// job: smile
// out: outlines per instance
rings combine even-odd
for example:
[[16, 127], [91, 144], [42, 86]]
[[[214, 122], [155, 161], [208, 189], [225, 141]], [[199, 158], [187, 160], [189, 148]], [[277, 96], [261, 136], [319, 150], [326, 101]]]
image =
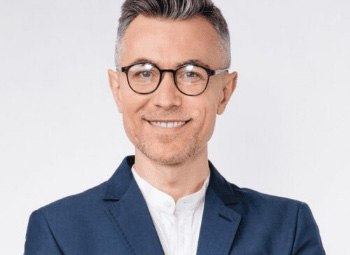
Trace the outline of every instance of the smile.
[[165, 121], [167, 122], [159, 121], [149, 121], [150, 124], [154, 126], [165, 128], [173, 128], [180, 127], [186, 124], [188, 122], [184, 121]]

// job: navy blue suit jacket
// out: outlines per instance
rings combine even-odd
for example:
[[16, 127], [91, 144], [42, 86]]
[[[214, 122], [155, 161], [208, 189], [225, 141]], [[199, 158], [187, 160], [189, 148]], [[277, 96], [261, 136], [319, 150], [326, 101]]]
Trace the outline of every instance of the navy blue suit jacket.
[[[44, 207], [34, 212], [30, 218], [26, 238], [25, 255], [107, 255], [111, 254], [120, 255], [157, 255], [164, 254], [158, 237], [145, 201], [132, 175], [131, 168], [134, 162], [134, 157], [126, 157], [110, 180], [80, 194], [65, 198]], [[226, 181], [210, 162], [211, 176], [205, 199], [205, 205], [201, 227], [197, 255], [292, 255], [320, 255], [325, 254], [322, 245], [318, 229], [310, 210], [306, 204], [293, 200], [266, 195], [247, 189], [240, 188]]]

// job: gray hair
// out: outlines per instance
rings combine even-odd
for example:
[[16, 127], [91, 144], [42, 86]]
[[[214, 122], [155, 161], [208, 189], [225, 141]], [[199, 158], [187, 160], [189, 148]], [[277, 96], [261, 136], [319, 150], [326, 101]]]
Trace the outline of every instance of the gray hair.
[[121, 15], [119, 22], [115, 52], [115, 60], [118, 67], [119, 56], [122, 38], [123, 38], [128, 27], [133, 20], [139, 15], [143, 15], [149, 17], [161, 17], [175, 20], [176, 19], [185, 20], [197, 16], [202, 16], [215, 28], [221, 40], [221, 44], [226, 57], [225, 63], [228, 67], [231, 61], [230, 46], [230, 37], [228, 27], [226, 21], [221, 12], [214, 4], [211, 0], [125, 0], [122, 6]]

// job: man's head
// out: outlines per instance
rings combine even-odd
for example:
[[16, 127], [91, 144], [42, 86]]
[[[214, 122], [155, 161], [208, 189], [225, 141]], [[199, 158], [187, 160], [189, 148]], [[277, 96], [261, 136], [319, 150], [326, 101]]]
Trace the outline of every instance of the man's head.
[[196, 16], [200, 16], [206, 19], [216, 30], [220, 38], [222, 49], [224, 52], [226, 62], [225, 66], [229, 67], [231, 62], [230, 51], [230, 37], [228, 27], [226, 21], [222, 15], [221, 11], [213, 4], [211, 0], [126, 0], [122, 7], [121, 17], [119, 18], [119, 22], [115, 55], [116, 64], [118, 65], [120, 52], [122, 44], [122, 40], [129, 25], [137, 16], [141, 15], [149, 17], [177, 20], [184, 20], [192, 18]]
[[[216, 114], [222, 114], [235, 87], [236, 81], [236, 73], [218, 72], [213, 71], [228, 68], [229, 53], [223, 48], [223, 39], [217, 29], [206, 16], [198, 14], [184, 18], [177, 18], [160, 15], [148, 15], [156, 11], [141, 11], [136, 15], [136, 10], [143, 10], [140, 6], [151, 8], [152, 4], [158, 12], [159, 7], [163, 12], [171, 14], [173, 6], [178, 12], [175, 17], [182, 17], [180, 10], [186, 13], [198, 13], [194, 10], [200, 10], [208, 16], [211, 10], [220, 13], [209, 1], [154, 0], [132, 1], [127, 0], [123, 7], [123, 15], [119, 31], [119, 39], [118, 66], [122, 68], [116, 72], [109, 71], [110, 83], [114, 97], [120, 111], [123, 115], [124, 127], [129, 138], [135, 146], [137, 158], [144, 157], [160, 164], [175, 165], [184, 163], [199, 157], [207, 158], [207, 145], [215, 126]], [[203, 91], [194, 95], [188, 95], [183, 91]], [[134, 11], [126, 11], [127, 6]], [[222, 21], [224, 26], [227, 32], [226, 23]], [[138, 93], [146, 90], [150, 93]], [[134, 66], [131, 73], [129, 66]], [[196, 72], [197, 69], [208, 71]], [[163, 73], [157, 72], [161, 70], [167, 70]], [[128, 16], [130, 21], [124, 21]], [[200, 3], [205, 7], [199, 8]], [[136, 5], [130, 7], [131, 2]], [[156, 88], [149, 91], [149, 87]], [[200, 82], [191, 82], [193, 79]]]

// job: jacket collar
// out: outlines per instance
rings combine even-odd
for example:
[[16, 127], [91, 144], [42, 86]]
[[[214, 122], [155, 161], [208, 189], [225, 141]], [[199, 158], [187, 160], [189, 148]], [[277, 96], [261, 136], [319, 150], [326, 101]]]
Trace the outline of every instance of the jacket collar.
[[234, 190], [239, 188], [238, 187], [227, 182], [210, 161], [209, 164], [211, 175], [210, 180], [205, 200], [205, 205], [202, 220], [197, 253], [199, 255], [209, 255], [213, 254], [220, 255], [226, 255], [230, 253], [237, 230], [241, 220], [241, 216], [233, 208], [240, 203], [240, 194]]
[[108, 182], [104, 200], [110, 202], [107, 207], [106, 211], [113, 224], [115, 229], [121, 238], [124, 239], [126, 246], [129, 250], [129, 254], [139, 255], [146, 254], [159, 255], [164, 254], [163, 250], [146, 203], [138, 186], [132, 175], [131, 168], [134, 162], [134, 157], [129, 156], [124, 159], [114, 174]]
[[[131, 168], [134, 163], [134, 156], [128, 156], [122, 162], [114, 174], [107, 183], [107, 187], [104, 198], [105, 201], [115, 201], [108, 207], [107, 211], [118, 233], [123, 236], [130, 249], [130, 254], [164, 254], [158, 237], [145, 201], [132, 175]], [[220, 174], [210, 161], [209, 164], [211, 175], [210, 180], [205, 199], [205, 204], [200, 233], [197, 254], [202, 255], [216, 254], [217, 255], [225, 255], [229, 254], [241, 217], [234, 209], [235, 204], [239, 203], [240, 197], [239, 193], [235, 191], [237, 187], [227, 182]]]
[[130, 183], [134, 180], [131, 169], [133, 165], [135, 160], [134, 156], [126, 156], [119, 166], [115, 172], [112, 176], [107, 182], [107, 187], [104, 199], [104, 200], [119, 201], [128, 189], [130, 185]]

